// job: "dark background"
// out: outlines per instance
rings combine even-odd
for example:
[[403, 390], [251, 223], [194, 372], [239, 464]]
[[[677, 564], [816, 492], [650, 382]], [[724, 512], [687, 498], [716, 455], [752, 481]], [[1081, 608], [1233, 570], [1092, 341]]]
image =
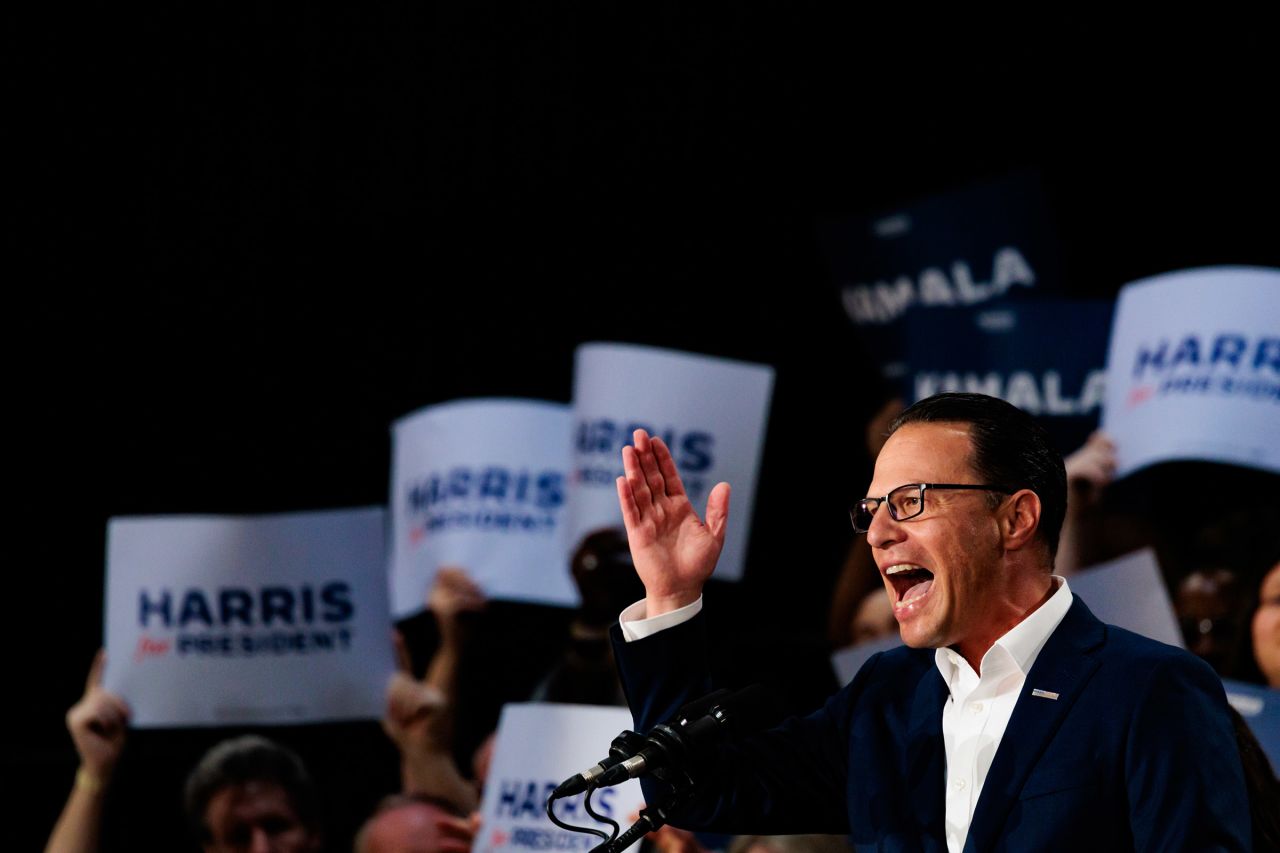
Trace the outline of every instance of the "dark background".
[[[1136, 277], [1207, 263], [1278, 264], [1274, 57], [1262, 23], [1244, 18], [1125, 26], [1109, 21], [886, 21], [822, 10], [624, 5], [498, 8], [400, 3], [372, 10], [178, 9], [143, 15], [106, 7], [10, 26], [10, 255], [7, 311], [12, 464], [6, 616], [8, 723], [3, 748], [13, 850], [39, 847], [70, 785], [76, 762], [62, 723], [100, 639], [104, 523], [110, 515], [182, 512], [265, 512], [386, 502], [390, 420], [432, 401], [500, 394], [568, 400], [573, 347], [586, 340], [629, 340], [769, 362], [779, 371], [746, 582], [722, 594], [725, 630], [763, 671], [788, 673], [797, 704], [825, 689], [821, 640], [830, 587], [850, 537], [843, 502], [866, 483], [862, 423], [881, 395], [844, 318], [815, 238], [818, 219], [864, 213], [1022, 168], [1040, 173], [1063, 249], [1064, 274], [1074, 294], [1105, 297]], [[116, 847], [175, 849], [177, 780], [217, 733], [135, 732], [108, 828]], [[394, 756], [374, 725], [279, 730], [331, 786], [335, 836], [342, 836], [395, 781]], [[563, 613], [521, 610], [509, 619], [536, 640], [483, 664], [494, 689], [518, 697], [562, 638]], [[769, 607], [770, 635], [747, 626]]]

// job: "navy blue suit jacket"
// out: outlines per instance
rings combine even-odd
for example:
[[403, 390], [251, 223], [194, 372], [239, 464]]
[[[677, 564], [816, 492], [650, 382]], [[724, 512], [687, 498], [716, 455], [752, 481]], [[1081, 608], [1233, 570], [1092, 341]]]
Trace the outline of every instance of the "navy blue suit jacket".
[[[1098, 621], [1078, 597], [1042, 650], [1027, 678], [988, 774], [970, 826], [966, 851], [1250, 850], [1250, 820], [1242, 770], [1220, 680], [1205, 663], [1185, 652]], [[701, 795], [672, 822], [681, 827], [737, 833], [848, 833], [857, 850], [945, 851], [945, 762], [941, 718], [949, 693], [929, 650], [902, 648], [873, 656], [853, 680], [814, 713], [720, 748]], [[640, 641], [625, 643], [615, 625], [614, 644], [623, 683], [639, 732], [671, 718], [682, 705], [712, 690], [705, 663], [705, 620], [701, 616]], [[1057, 694], [1056, 699], [1031, 696], [1033, 688]], [[646, 789], [651, 802], [661, 793]]]

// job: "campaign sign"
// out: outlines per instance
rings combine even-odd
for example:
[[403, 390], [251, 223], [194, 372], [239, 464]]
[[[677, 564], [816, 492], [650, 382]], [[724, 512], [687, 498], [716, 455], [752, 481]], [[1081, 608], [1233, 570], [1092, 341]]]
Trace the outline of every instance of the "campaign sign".
[[573, 405], [574, 433], [568, 546], [572, 549], [585, 536], [601, 528], [622, 526], [615, 481], [623, 472], [620, 448], [631, 443], [634, 430], [640, 427], [661, 438], [670, 449], [688, 495], [700, 516], [708, 496], [715, 483], [727, 480], [733, 489], [725, 544], [715, 574], [718, 580], [740, 580], [745, 560], [757, 477], [764, 441], [774, 375], [773, 367], [725, 359], [632, 345], [595, 343], [577, 349]]
[[946, 311], [975, 307], [994, 307], [1018, 300], [1065, 292], [1059, 269], [1057, 241], [1049, 220], [1039, 177], [1031, 173], [1015, 173], [1004, 178], [925, 199], [891, 211], [828, 224], [821, 230], [825, 250], [844, 308], [887, 379], [897, 383], [906, 380], [910, 344], [902, 335], [902, 322], [916, 310], [934, 308]]
[[909, 385], [904, 396], [910, 403], [938, 393], [962, 391], [999, 397], [1034, 416], [1048, 430], [1060, 452], [1067, 454], [1081, 446], [1097, 426], [1105, 394], [1107, 344], [1113, 306], [1109, 300], [1044, 299], [962, 310], [922, 309], [911, 313], [903, 322], [903, 339], [909, 344], [905, 360]]
[[1170, 645], [1184, 647], [1184, 641], [1153, 549], [1145, 548], [1084, 569], [1070, 577], [1071, 591], [1083, 600], [1098, 619]]
[[851, 682], [863, 665], [874, 655], [901, 646], [902, 642], [899, 636], [893, 635], [858, 643], [835, 652], [831, 656], [831, 664], [841, 685]]
[[[474, 853], [497, 853], [503, 851], [588, 851], [600, 844], [598, 836], [564, 830], [548, 820], [545, 806], [553, 790], [563, 781], [607, 757], [613, 739], [633, 725], [630, 713], [623, 708], [561, 704], [521, 703], [503, 707], [481, 809], [482, 824], [474, 844]], [[623, 832], [630, 826], [629, 817], [645, 803], [638, 779], [622, 784], [593, 792], [590, 805], [594, 811], [619, 823]], [[565, 823], [613, 832], [611, 827], [596, 821], [587, 813], [584, 793], [556, 801], [555, 815]]]
[[[1082, 599], [1098, 619], [1159, 641], [1182, 647], [1183, 640], [1152, 549], [1141, 550], [1094, 566], [1069, 577], [1068, 582], [1073, 595]], [[832, 654], [831, 663], [841, 684], [848, 683], [873, 655], [902, 645], [900, 637], [892, 636], [848, 647]]]
[[1223, 679], [1223, 685], [1229, 702], [1246, 722], [1267, 756], [1273, 768], [1280, 767], [1280, 690], [1233, 680]]
[[197, 516], [114, 518], [108, 524], [105, 610], [106, 688], [122, 696], [133, 708], [132, 724], [142, 727], [285, 724], [382, 718], [387, 685], [394, 668], [385, 577], [384, 510], [374, 507], [253, 517]]
[[1117, 478], [1155, 463], [1178, 460], [1216, 461], [1280, 473], [1280, 298], [1280, 270], [1242, 267], [1216, 267], [1174, 272], [1130, 283], [1119, 294], [1108, 358], [1107, 392], [1102, 424], [1117, 446]]
[[465, 569], [490, 597], [575, 607], [579, 599], [566, 561], [563, 522], [566, 500], [571, 420], [568, 406], [543, 401], [512, 399], [472, 399], [426, 407], [395, 422], [393, 429], [391, 599], [396, 619], [421, 611], [437, 568], [456, 565]]

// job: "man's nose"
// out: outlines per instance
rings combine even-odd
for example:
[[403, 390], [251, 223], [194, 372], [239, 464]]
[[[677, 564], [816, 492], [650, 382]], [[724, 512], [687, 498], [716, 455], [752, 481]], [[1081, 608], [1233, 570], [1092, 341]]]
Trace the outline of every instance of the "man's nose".
[[872, 548], [883, 549], [899, 542], [905, 537], [905, 531], [902, 524], [891, 517], [887, 502], [878, 507], [873, 516], [867, 532], [868, 542]]

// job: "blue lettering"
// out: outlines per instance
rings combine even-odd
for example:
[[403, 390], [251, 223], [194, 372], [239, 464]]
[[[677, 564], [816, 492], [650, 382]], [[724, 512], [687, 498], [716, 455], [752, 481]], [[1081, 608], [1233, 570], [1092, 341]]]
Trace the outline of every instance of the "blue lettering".
[[1134, 373], [1134, 377], [1138, 378], [1148, 366], [1156, 370], [1162, 370], [1164, 366], [1164, 360], [1167, 348], [1167, 341], [1161, 341], [1159, 347], [1152, 352], [1141, 345], [1138, 349]]
[[350, 620], [354, 613], [354, 606], [350, 599], [351, 591], [350, 585], [345, 582], [332, 582], [321, 588], [320, 596], [325, 608], [322, 617], [325, 622], [341, 622]]
[[466, 497], [470, 491], [471, 471], [459, 468], [450, 472], [447, 492], [450, 497]]
[[540, 475], [537, 480], [537, 495], [535, 503], [539, 508], [548, 509], [560, 506], [565, 502], [564, 483], [564, 477], [560, 472], [548, 471]]
[[1185, 362], [1191, 365], [1198, 365], [1200, 361], [1198, 339], [1192, 336], [1188, 336], [1183, 341], [1173, 355], [1171, 361], [1171, 368], [1177, 368], [1181, 363]]
[[684, 472], [695, 473], [705, 471], [712, 465], [711, 447], [714, 442], [714, 437], [708, 433], [700, 432], [686, 433], [681, 443], [682, 455], [679, 462], [679, 466]]
[[251, 626], [253, 621], [252, 614], [253, 597], [248, 590], [234, 588], [221, 589], [218, 595], [220, 624], [224, 626], [230, 625], [232, 621], [237, 620], [246, 626]]
[[294, 624], [294, 595], [289, 589], [282, 587], [263, 587], [260, 594], [261, 598], [262, 622], [263, 626], [270, 626], [277, 619], [286, 624], [290, 625]]
[[1255, 369], [1261, 369], [1264, 365], [1270, 367], [1274, 371], [1280, 374], [1280, 338], [1261, 338], [1258, 343], [1253, 365]]
[[145, 589], [139, 592], [139, 623], [144, 629], [149, 627], [149, 617], [153, 612], [158, 614], [165, 628], [171, 627], [171, 599], [170, 594], [167, 590], [162, 592], [158, 600], [152, 601]]
[[213, 617], [207, 601], [201, 591], [191, 588], [184, 597], [178, 621], [180, 627], [185, 627], [190, 621], [197, 620], [202, 622], [209, 627], [213, 627]]
[[514, 500], [517, 502], [525, 502], [528, 498], [528, 490], [530, 483], [530, 476], [527, 471], [523, 471], [517, 476], [514, 494]]
[[509, 476], [506, 470], [499, 468], [488, 468], [483, 472], [480, 485], [480, 498], [505, 499], [508, 486]]
[[305, 624], [311, 624], [314, 620], [314, 590], [309, 586], [303, 586], [300, 590], [302, 605], [302, 619]]
[[517, 806], [520, 789], [520, 783], [516, 781], [503, 779], [501, 783], [500, 792], [500, 801], [498, 807], [498, 814], [512, 817], [516, 815]]
[[529, 781], [525, 789], [524, 795], [518, 810], [514, 816], [518, 817], [527, 816], [535, 818], [542, 814], [545, 801], [538, 798], [540, 789], [537, 782]]
[[1238, 367], [1241, 358], [1248, 344], [1243, 336], [1227, 334], [1222, 334], [1215, 339], [1209, 363], [1214, 366], [1220, 362], [1224, 362], [1232, 367]]

